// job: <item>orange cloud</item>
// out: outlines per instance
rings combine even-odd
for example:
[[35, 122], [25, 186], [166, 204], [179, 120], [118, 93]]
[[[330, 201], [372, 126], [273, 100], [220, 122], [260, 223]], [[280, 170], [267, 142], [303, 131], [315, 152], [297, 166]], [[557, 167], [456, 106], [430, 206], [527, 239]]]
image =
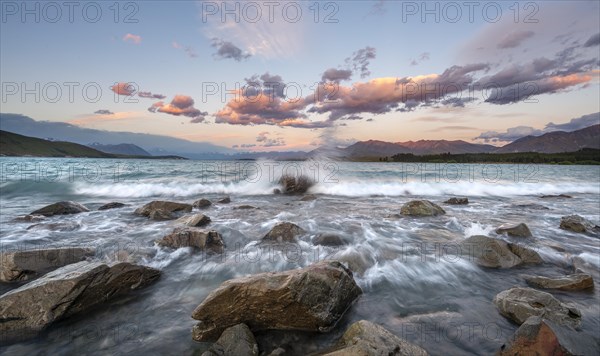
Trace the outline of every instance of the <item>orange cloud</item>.
[[125, 42], [131, 42], [137, 45], [141, 44], [142, 38], [141, 36], [132, 34], [130, 33], [125, 34], [122, 39]]

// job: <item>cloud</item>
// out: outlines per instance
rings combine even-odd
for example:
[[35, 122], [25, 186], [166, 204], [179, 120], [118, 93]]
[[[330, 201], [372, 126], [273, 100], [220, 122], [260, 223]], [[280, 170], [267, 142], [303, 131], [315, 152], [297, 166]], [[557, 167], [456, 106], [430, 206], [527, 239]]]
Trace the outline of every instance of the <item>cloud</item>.
[[130, 33], [125, 34], [122, 39], [125, 42], [130, 42], [137, 45], [141, 44], [142, 38], [141, 36], [132, 34]]
[[419, 59], [413, 59], [410, 63], [411, 66], [415, 66], [419, 64], [424, 61], [426, 61], [430, 59], [430, 54], [429, 52], [425, 52], [421, 54], [420, 54], [418, 58]]
[[497, 48], [501, 49], [514, 48], [518, 47], [522, 42], [531, 37], [534, 36], [535, 32], [530, 30], [522, 30], [518, 31], [514, 31], [510, 33], [503, 37], [497, 45]]
[[212, 38], [212, 47], [216, 48], [217, 52], [213, 56], [218, 59], [233, 59], [238, 62], [251, 57], [251, 53], [244, 52], [238, 47], [233, 44], [233, 43], [216, 38]]
[[119, 95], [129, 96], [133, 95], [136, 91], [136, 86], [131, 83], [123, 82], [119, 82], [110, 87], [112, 91]]
[[473, 97], [467, 97], [463, 98], [459, 97], [452, 97], [441, 101], [441, 104], [446, 105], [448, 105], [454, 107], [465, 107], [465, 104], [473, 101], [476, 99]]
[[443, 126], [435, 128], [429, 131], [436, 132], [441, 132], [449, 130], [454, 130], [458, 131], [467, 130], [476, 130], [476, 128], [468, 126], [452, 125], [448, 126]]
[[101, 109], [96, 111], [95, 110], [94, 114], [101, 115], [112, 115], [115, 113], [105, 109]]
[[486, 142], [511, 142], [517, 139], [527, 136], [538, 136], [543, 134], [544, 132], [529, 126], [516, 126], [518, 127], [508, 128], [505, 132], [489, 131], [482, 133], [474, 139], [480, 139]]
[[138, 94], [139, 97], [146, 98], [162, 100], [163, 99], [167, 97], [161, 94], [154, 94], [150, 92], [141, 92], [141, 90]]
[[325, 71], [322, 75], [321, 81], [324, 82], [334, 82], [338, 83], [342, 81], [350, 80], [353, 74], [352, 70], [348, 69], [340, 69], [330, 68]]
[[176, 49], [180, 49], [184, 51], [187, 56], [191, 58], [197, 58], [198, 56], [196, 52], [193, 47], [189, 46], [183, 46], [177, 42], [173, 41], [175, 42], [172, 42], [172, 47]]
[[370, 75], [371, 73], [368, 68], [371, 59], [375, 59], [376, 55], [376, 49], [372, 47], [367, 46], [366, 48], [360, 49], [352, 54], [352, 56], [347, 58], [345, 61], [348, 66], [353, 69], [354, 73], [360, 73], [360, 77], [364, 78]]
[[198, 109], [194, 107], [194, 100], [190, 96], [182, 95], [176, 95], [173, 99], [170, 104], [165, 104], [161, 101], [154, 104], [147, 110], [154, 113], [159, 112], [164, 113], [176, 116], [183, 116], [191, 118], [191, 123], [198, 123], [203, 122], [208, 114], [207, 112], [203, 112]]
[[600, 33], [596, 33], [598, 34], [593, 35], [585, 42], [584, 47], [591, 47], [595, 46], [600, 45]]
[[546, 125], [544, 131], [573, 131], [585, 128], [591, 126], [600, 124], [600, 112], [586, 115], [577, 118], [572, 119], [568, 122], [563, 124], [555, 124], [551, 122]]
[[262, 142], [267, 140], [267, 136], [269, 133], [268, 131], [264, 131], [259, 133], [256, 139], [257, 142]]
[[240, 148], [250, 148], [255, 147], [258, 145], [254, 144], [242, 144], [241, 143]]

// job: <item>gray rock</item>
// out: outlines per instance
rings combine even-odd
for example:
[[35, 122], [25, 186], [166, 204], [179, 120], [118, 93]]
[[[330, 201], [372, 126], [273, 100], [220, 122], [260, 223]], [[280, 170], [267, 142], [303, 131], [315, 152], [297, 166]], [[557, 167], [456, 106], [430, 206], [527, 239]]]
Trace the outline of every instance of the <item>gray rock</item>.
[[226, 197], [224, 198], [223, 198], [217, 201], [217, 203], [223, 204], [227, 204], [231, 202], [231, 201], [230, 197]]
[[464, 240], [461, 244], [462, 256], [467, 259], [472, 260], [477, 264], [484, 267], [495, 268], [510, 268], [518, 265], [522, 263], [522, 260], [510, 250], [507, 243], [502, 240], [490, 238], [490, 237], [479, 235], [475, 235]]
[[46, 273], [66, 265], [82, 261], [88, 257], [94, 255], [94, 249], [75, 248], [65, 248], [45, 249], [22, 251], [8, 252], [0, 254], [0, 281], [9, 282], [31, 280]]
[[400, 212], [402, 215], [415, 216], [435, 216], [445, 214], [445, 210], [436, 204], [431, 202], [427, 200], [414, 200], [404, 204], [401, 208]]
[[314, 183], [311, 179], [303, 175], [298, 176], [298, 177], [290, 175], [284, 175], [279, 179], [279, 183], [281, 186], [281, 192], [284, 194], [304, 194]]
[[193, 203], [193, 207], [198, 208], [205, 208], [210, 206], [213, 204], [208, 200], [203, 198], [198, 200]]
[[258, 356], [259, 352], [258, 346], [256, 343], [254, 336], [246, 324], [238, 324], [236, 325], [225, 329], [219, 338], [208, 351], [204, 352], [201, 356]]
[[321, 332], [329, 332], [362, 292], [353, 279], [352, 272], [336, 261], [321, 261], [305, 268], [275, 273], [270, 272], [229, 280], [208, 295], [202, 303], [194, 310], [192, 317], [200, 322], [194, 326], [192, 333], [193, 339], [197, 341], [214, 341], [226, 328], [241, 323], [248, 325], [253, 332], [264, 330], [291, 330]]
[[528, 284], [536, 288], [566, 290], [566, 291], [590, 289], [594, 287], [593, 279], [591, 275], [583, 273], [578, 273], [576, 274], [566, 275], [562, 277], [554, 278], [539, 276], [524, 275], [524, 278]]
[[365, 320], [361, 320], [353, 324], [348, 328], [339, 341], [336, 350], [327, 353], [323, 356], [343, 356], [350, 355], [373, 356], [395, 355], [402, 356], [423, 356], [428, 355], [426, 351], [420, 347], [396, 336], [381, 326]]
[[263, 241], [284, 242], [296, 242], [296, 237], [301, 235], [305, 233], [305, 231], [297, 225], [289, 222], [283, 222], [274, 226], [262, 239]]
[[73, 231], [78, 229], [82, 226], [79, 223], [72, 221], [68, 222], [44, 223], [35, 224], [28, 226], [26, 230], [32, 230], [37, 231], [41, 230], [58, 231]]
[[234, 208], [235, 209], [240, 210], [244, 210], [259, 209], [255, 207], [250, 205], [241, 205]]
[[544, 262], [540, 255], [534, 250], [530, 248], [523, 245], [512, 243], [506, 243], [511, 252], [516, 255], [521, 259], [521, 263], [526, 264], [540, 264]]
[[444, 202], [445, 204], [456, 205], [466, 205], [469, 203], [468, 198], [465, 197], [463, 198], [452, 197]]
[[98, 208], [98, 210], [106, 210], [110, 209], [119, 208], [126, 206], [126, 204], [118, 202], [113, 202], [105, 204]]
[[347, 245], [348, 241], [340, 235], [328, 233], [321, 233], [314, 237], [313, 242], [314, 245], [331, 246], [338, 246]]
[[565, 216], [561, 218], [560, 227], [562, 229], [572, 231], [578, 233], [600, 233], [600, 227], [594, 224], [588, 220], [578, 215], [571, 215], [569, 216]]
[[51, 272], [36, 280], [0, 296], [0, 334], [3, 333], [8, 340], [17, 339], [34, 335], [56, 321], [84, 312], [97, 305], [153, 283], [158, 279], [160, 272], [152, 268], [124, 263], [118, 263], [110, 266], [102, 263], [79, 262], [75, 264], [71, 264]]
[[575, 306], [561, 302], [548, 293], [529, 288], [511, 288], [511, 289], [503, 291], [496, 295], [493, 301], [502, 315], [510, 319], [520, 325], [526, 321], [530, 316], [538, 316], [552, 321], [561, 325], [567, 325], [575, 328], [579, 327], [581, 320], [581, 313]]
[[572, 198], [572, 196], [565, 194], [561, 194], [557, 195], [543, 195], [539, 198], [545, 199], [550, 198]]
[[62, 201], [44, 207], [33, 212], [29, 215], [42, 215], [48, 217], [48, 216], [61, 215], [75, 214], [90, 211], [86, 207], [78, 203], [71, 201]]
[[225, 245], [221, 236], [217, 231], [210, 230], [210, 231], [199, 230], [191, 228], [177, 228], [170, 234], [157, 241], [157, 245], [176, 249], [186, 247], [192, 247], [200, 250], [213, 252], [216, 253], [223, 253]]
[[531, 237], [532, 235], [531, 231], [525, 223], [521, 223], [517, 224], [503, 224], [494, 231], [498, 234], [506, 234], [512, 237]]
[[281, 190], [276, 188], [273, 190], [273, 194], [282, 194]]
[[135, 210], [134, 213], [135, 214], [143, 216], [148, 217], [153, 213], [151, 212], [159, 211], [158, 215], [162, 215], [167, 213], [172, 214], [178, 212], [191, 212], [192, 208], [192, 205], [183, 203], [172, 202], [168, 201], [153, 201]]
[[29, 215], [20, 216], [12, 220], [15, 222], [37, 222], [42, 221], [46, 219], [46, 217], [42, 215], [35, 215], [27, 214]]
[[195, 215], [185, 216], [180, 218], [175, 221], [179, 223], [192, 227], [199, 227], [204, 226], [210, 223], [211, 219], [207, 216], [203, 214], [193, 214]]

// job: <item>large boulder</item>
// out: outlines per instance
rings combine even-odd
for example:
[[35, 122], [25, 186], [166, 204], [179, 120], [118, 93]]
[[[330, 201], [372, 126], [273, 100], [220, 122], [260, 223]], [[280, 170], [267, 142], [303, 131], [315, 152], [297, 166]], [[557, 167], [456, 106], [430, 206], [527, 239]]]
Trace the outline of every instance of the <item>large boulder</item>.
[[23, 281], [33, 279], [53, 270], [69, 264], [79, 262], [94, 254], [94, 250], [83, 248], [55, 248], [53, 249], [43, 249], [23, 251], [8, 252], [0, 254], [0, 281], [7, 282]]
[[259, 356], [259, 351], [258, 346], [252, 333], [246, 324], [238, 324], [228, 328], [223, 332], [219, 338], [211, 347], [208, 351], [204, 352], [201, 356]]
[[62, 201], [44, 207], [40, 209], [34, 211], [29, 214], [32, 215], [40, 215], [47, 216], [62, 215], [75, 214], [83, 212], [87, 212], [90, 210], [82, 205], [78, 203], [71, 201]]
[[525, 223], [521, 223], [517, 224], [503, 224], [494, 231], [498, 234], [506, 234], [512, 237], [531, 237], [532, 235], [531, 231]]
[[176, 249], [186, 247], [191, 247], [200, 250], [218, 253], [223, 253], [225, 245], [221, 236], [218, 232], [213, 230], [207, 231], [190, 228], [178, 228], [157, 242], [158, 245]]
[[461, 198], [456, 197], [452, 197], [444, 202], [445, 204], [456, 205], [466, 205], [469, 203], [468, 198], [465, 197]]
[[401, 208], [400, 212], [402, 215], [415, 216], [434, 216], [446, 214], [445, 210], [436, 204], [431, 202], [427, 200], [414, 200], [404, 204]]
[[284, 194], [305, 194], [308, 190], [314, 183], [311, 179], [303, 175], [298, 176], [288, 175], [283, 175], [278, 182], [281, 186], [280, 192]]
[[211, 219], [207, 216], [203, 214], [196, 214], [188, 216], [184, 216], [176, 220], [176, 222], [185, 225], [192, 227], [199, 227], [204, 226], [210, 223]]
[[135, 210], [134, 213], [135, 214], [147, 217], [158, 214], [162, 216], [168, 216], [165, 214], [172, 214], [178, 212], [191, 212], [192, 208], [192, 205], [183, 203], [172, 202], [168, 201], [153, 201]]
[[493, 301], [502, 315], [510, 319], [520, 325], [526, 321], [531, 316], [538, 316], [552, 321], [562, 325], [566, 325], [577, 328], [581, 322], [581, 313], [574, 305], [563, 303], [548, 293], [530, 288], [524, 288], [516, 287], [501, 292], [495, 296]]
[[274, 226], [262, 239], [263, 241], [282, 242], [296, 242], [296, 237], [301, 235], [307, 232], [301, 228], [297, 225], [289, 222], [283, 222]]
[[426, 351], [420, 347], [396, 336], [381, 326], [365, 320], [361, 320], [353, 324], [347, 329], [338, 343], [335, 350], [324, 354], [324, 356], [343, 356], [350, 355], [373, 356], [393, 355], [404, 356], [423, 356], [428, 355]]
[[103, 205], [98, 208], [98, 210], [105, 210], [118, 208], [125, 207], [126, 205], [126, 204], [118, 202], [112, 202]]
[[491, 268], [509, 268], [517, 266], [524, 263], [541, 263], [542, 259], [536, 252], [526, 247], [481, 235], [475, 235], [464, 240], [461, 244], [462, 257], [473, 261], [480, 266]]
[[592, 276], [584, 273], [578, 273], [569, 275], [556, 278], [551, 278], [540, 276], [535, 276], [525, 275], [524, 278], [528, 284], [536, 288], [549, 289], [554, 289], [570, 291], [575, 290], [581, 290], [593, 288], [594, 284]]
[[568, 216], [561, 217], [560, 228], [562, 229], [572, 231], [578, 233], [600, 233], [600, 227], [594, 224], [588, 220], [578, 215], [572, 215]]
[[211, 201], [203, 198], [198, 200], [193, 203], [193, 207], [198, 208], [204, 208], [208, 207], [212, 205]]
[[269, 330], [293, 330], [319, 332], [326, 332], [332, 329], [343, 315], [363, 292], [355, 282], [351, 271], [337, 261], [321, 261], [305, 268], [276, 273], [269, 272], [227, 281], [208, 295], [202, 303], [194, 310], [192, 317], [200, 322], [192, 330], [193, 339], [197, 341], [211, 341], [217, 339], [226, 328], [244, 322], [252, 331]]
[[522, 324], [511, 338], [503, 345], [498, 353], [499, 356], [532, 355], [561, 355], [565, 356], [580, 355], [598, 355], [599, 345], [591, 335], [587, 335], [581, 332], [577, 332], [567, 327], [558, 325], [549, 320], [543, 319], [536, 316], [531, 316]]
[[56, 321], [81, 313], [97, 305], [153, 283], [158, 279], [160, 272], [153, 268], [125, 263], [119, 263], [112, 265], [108, 265], [98, 262], [92, 263], [84, 261], [66, 266], [51, 272], [36, 280], [0, 296], [0, 334], [4, 334], [8, 339], [17, 339], [33, 335]]

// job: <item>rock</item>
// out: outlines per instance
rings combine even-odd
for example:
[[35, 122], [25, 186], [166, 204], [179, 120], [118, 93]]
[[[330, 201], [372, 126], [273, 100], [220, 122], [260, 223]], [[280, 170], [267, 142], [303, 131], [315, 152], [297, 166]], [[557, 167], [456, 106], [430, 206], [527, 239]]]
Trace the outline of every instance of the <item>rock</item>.
[[532, 286], [537, 288], [567, 290], [567, 291], [588, 289], [593, 288], [594, 285], [592, 276], [584, 273], [578, 273], [556, 278], [551, 278], [540, 276], [525, 275], [524, 277], [527, 283]]
[[230, 197], [226, 197], [224, 198], [223, 198], [217, 201], [217, 203], [223, 204], [227, 204], [231, 202], [231, 201]]
[[205, 199], [199, 199], [193, 203], [193, 207], [198, 208], [205, 208], [211, 206], [212, 204], [209, 200]]
[[27, 214], [29, 215], [20, 216], [12, 220], [15, 222], [37, 222], [42, 221], [46, 219], [46, 217], [42, 215], [35, 215]]
[[447, 213], [438, 205], [426, 200], [415, 200], [406, 203], [402, 206], [400, 212], [402, 215], [415, 216], [435, 216]]
[[179, 223], [192, 227], [200, 227], [209, 224], [212, 220], [207, 216], [203, 214], [193, 214], [195, 215], [185, 216], [180, 218], [175, 221]]
[[312, 194], [309, 194], [304, 196], [299, 200], [302, 201], [312, 201], [317, 199], [317, 196]]
[[76, 230], [82, 226], [78, 222], [60, 222], [58, 223], [43, 223], [35, 224], [28, 226], [26, 230], [35, 230], [33, 231], [39, 230], [62, 231], [72, 231]]
[[572, 198], [572, 196], [565, 194], [561, 194], [557, 195], [543, 195], [539, 198], [545, 199], [546, 198]]
[[259, 356], [259, 351], [254, 336], [246, 324], [238, 324], [237, 325], [227, 328], [221, 335], [208, 351], [204, 352], [201, 356], [227, 356], [231, 355], [238, 356]]
[[38, 279], [0, 296], [0, 334], [4, 333], [7, 339], [20, 338], [34, 334], [57, 321], [85, 311], [99, 304], [129, 292], [146, 286], [156, 281], [161, 272], [152, 268], [124, 263], [118, 263], [110, 266], [99, 262], [80, 262], [75, 264], [68, 265], [49, 273]]
[[110, 209], [119, 208], [126, 206], [126, 204], [118, 202], [113, 202], [105, 204], [98, 208], [98, 210], [106, 210]]
[[409, 356], [428, 355], [426, 351], [420, 347], [396, 336], [381, 326], [365, 320], [361, 320], [351, 325], [346, 331], [338, 342], [337, 349], [324, 355], [325, 356], [341, 356], [352, 355], [371, 356], [388, 355]]
[[298, 177], [290, 175], [284, 175], [280, 178], [278, 183], [282, 186], [281, 192], [284, 194], [302, 194], [306, 193], [309, 188], [314, 184], [309, 178], [303, 175], [298, 176]]
[[81, 261], [95, 253], [92, 249], [78, 248], [56, 248], [54, 249], [45, 249], [9, 252], [0, 254], [0, 281], [5, 282], [23, 281], [32, 279], [63, 266]]
[[529, 288], [522, 288], [517, 287], [503, 291], [496, 295], [493, 301], [502, 315], [512, 320], [520, 325], [526, 321], [531, 316], [538, 316], [552, 321], [562, 325], [566, 325], [577, 328], [581, 322], [581, 312], [572, 305], [561, 302], [548, 293]]
[[273, 194], [280, 194], [282, 193], [280, 189], [275, 188], [273, 191]]
[[44, 207], [33, 212], [29, 215], [42, 215], [47, 217], [49, 216], [60, 215], [75, 214], [90, 211], [86, 207], [78, 203], [71, 201], [62, 201]]
[[525, 204], [521, 204], [515, 205], [517, 208], [535, 210], [549, 210], [551, 209], [547, 207], [540, 204], [532, 203], [529, 203]]
[[463, 198], [452, 197], [444, 202], [445, 204], [458, 205], [465, 205], [469, 203], [468, 198], [465, 197]]
[[153, 213], [151, 212], [159, 211], [158, 215], [172, 214], [176, 212], [191, 212], [192, 208], [190, 204], [181, 203], [166, 201], [153, 201], [135, 210], [134, 213], [135, 214], [143, 216], [148, 217]]
[[313, 242], [314, 245], [333, 246], [338, 246], [347, 245], [348, 241], [342, 237], [338, 235], [329, 233], [322, 233], [314, 237]]
[[213, 230], [207, 231], [200, 230], [189, 228], [177, 228], [170, 234], [157, 241], [158, 245], [176, 249], [186, 247], [192, 247], [200, 250], [204, 250], [219, 253], [223, 253], [225, 245], [221, 236], [218, 232]]
[[286, 354], [286, 350], [280, 347], [277, 348], [271, 352], [268, 356], [284, 356]]
[[571, 215], [569, 216], [565, 216], [561, 218], [560, 227], [562, 229], [572, 231], [578, 233], [596, 233], [600, 232], [600, 227], [594, 224], [588, 220], [578, 215]]
[[532, 235], [530, 230], [525, 223], [521, 223], [517, 224], [503, 224], [494, 231], [498, 234], [506, 234], [513, 237], [531, 237]]
[[329, 332], [362, 292], [353, 279], [352, 272], [337, 261], [321, 261], [305, 268], [276, 273], [270, 272], [229, 280], [208, 295], [202, 303], [194, 310], [192, 317], [200, 322], [194, 326], [192, 333], [193, 339], [197, 341], [208, 341], [216, 339], [226, 328], [241, 323], [248, 325], [252, 331], [269, 330], [291, 330], [321, 332]]
[[238, 206], [233, 209], [244, 210], [257, 209], [256, 207], [249, 205], [240, 205], [242, 206]]
[[170, 212], [166, 211], [162, 209], [156, 209], [158, 210], [153, 210], [147, 217], [151, 220], [160, 221], [171, 220], [175, 219], [176, 216]]
[[283, 222], [274, 226], [262, 239], [264, 241], [287, 242], [296, 242], [296, 237], [305, 233], [305, 230], [304, 230], [295, 224], [288, 222]]
[[576, 355], [594, 355], [598, 353], [599, 346], [592, 336], [558, 325], [549, 320], [546, 320], [536, 316], [531, 316], [524, 322], [506, 344], [502, 345], [498, 355], [503, 356], [526, 355], [561, 355], [565, 356]]
[[534, 250], [519, 244], [511, 243], [506, 243], [512, 253], [519, 257], [522, 263], [527, 264], [540, 264], [544, 262], [540, 255]]
[[475, 262], [477, 264], [484, 267], [495, 268], [510, 268], [519, 265], [523, 261], [510, 250], [507, 243], [501, 240], [479, 235], [475, 235], [464, 240], [461, 244], [461, 248], [463, 256]]

